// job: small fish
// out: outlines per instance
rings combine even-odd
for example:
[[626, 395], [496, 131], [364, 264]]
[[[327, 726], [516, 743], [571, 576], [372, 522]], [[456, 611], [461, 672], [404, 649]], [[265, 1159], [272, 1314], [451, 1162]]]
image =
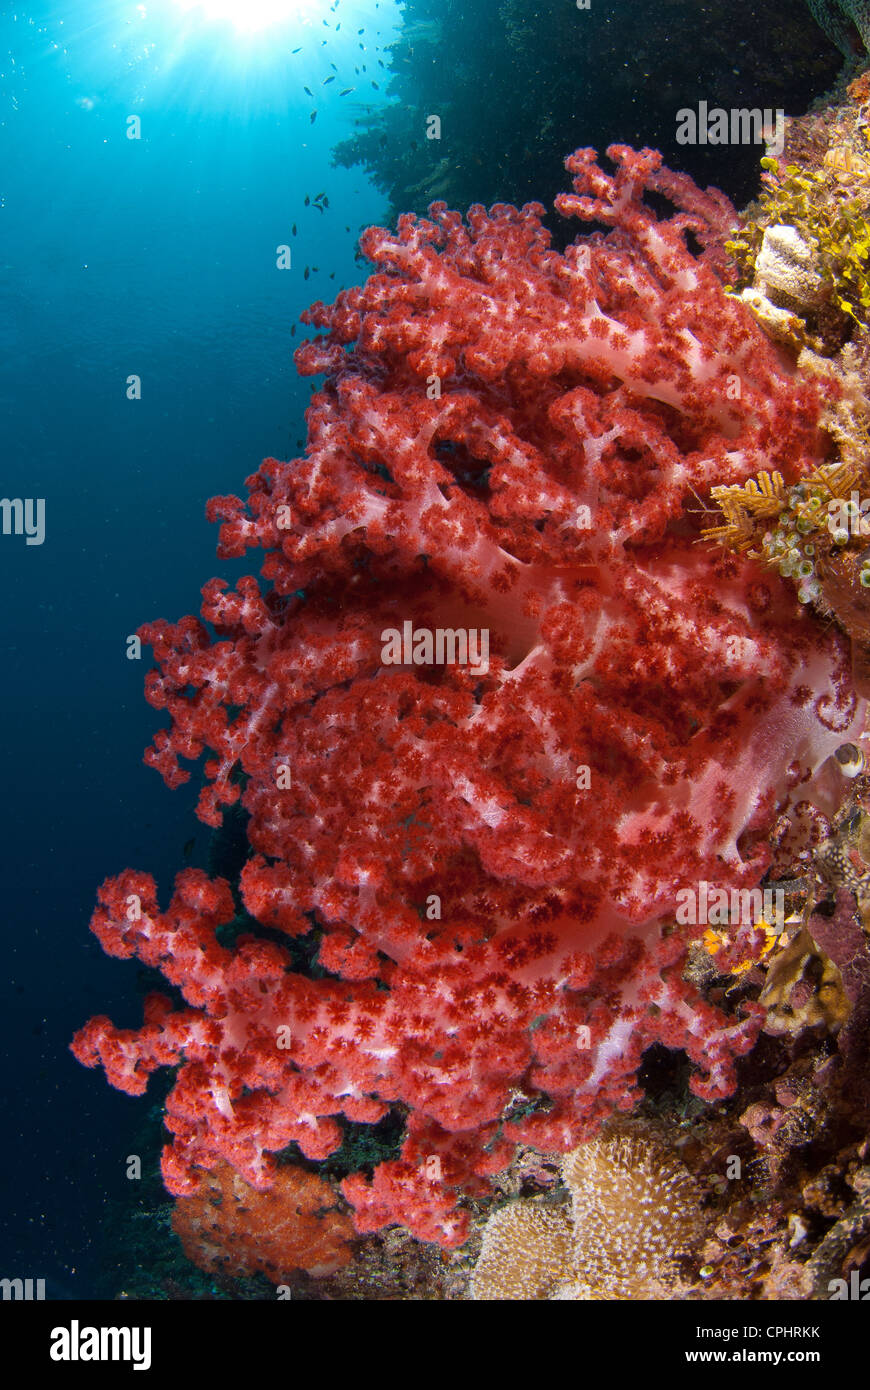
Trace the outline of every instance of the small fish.
[[330, 279], [334, 279], [335, 277], [335, 272], [331, 272], [329, 277]]
[[335, 64], [331, 62], [330, 61], [330, 66], [332, 67], [335, 72], [339, 71], [338, 70]]
[[309, 87], [305, 86], [304, 90], [308, 95], [313, 97], [313, 93]]
[[296, 325], [295, 323], [291, 326], [290, 336], [294, 338], [296, 331]]
[[309, 196], [307, 194], [304, 199], [304, 206], [309, 206], [311, 201]]
[[301, 47], [291, 50], [292, 54], [297, 54], [302, 51]]
[[304, 270], [304, 274], [303, 276], [304, 280], [308, 280], [310, 276], [310, 269], [307, 265]]
[[294, 236], [298, 235], [297, 234], [297, 228], [296, 224], [293, 224], [291, 234]]
[[182, 856], [184, 860], [188, 860], [192, 854], [195, 844], [195, 836], [186, 841], [183, 847]]
[[317, 112], [316, 110], [311, 113], [310, 120], [311, 125], [315, 122], [317, 116]]
[[358, 31], [358, 35], [362, 35], [365, 31], [365, 29], [361, 27]]
[[379, 90], [379, 85], [376, 81], [372, 80], [371, 85], [374, 89]]
[[385, 68], [385, 65], [381, 59], [379, 58], [378, 60], [378, 64], [383, 68]]
[[315, 195], [314, 202], [316, 203], [322, 200], [326, 200], [326, 194], [324, 190]]
[[331, 75], [323, 81], [322, 85], [327, 85], [335, 80], [335, 75]]
[[349, 87], [342, 90], [339, 95], [342, 97], [351, 93], [356, 89], [353, 87]]

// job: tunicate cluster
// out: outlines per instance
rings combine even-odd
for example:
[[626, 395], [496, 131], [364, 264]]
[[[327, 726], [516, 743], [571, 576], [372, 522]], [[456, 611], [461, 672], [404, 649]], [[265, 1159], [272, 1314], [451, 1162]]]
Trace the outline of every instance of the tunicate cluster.
[[[799, 483], [787, 491], [787, 504], [780, 514], [776, 529], [765, 533], [762, 543], [764, 554], [776, 566], [783, 577], [793, 579], [797, 582], [799, 602], [808, 603], [817, 598], [822, 590], [816, 574], [817, 552], [817, 532], [826, 527], [825, 494], [823, 489], [809, 487], [804, 483]], [[848, 530], [836, 528], [828, 533], [836, 546], [848, 542]]]
[[[796, 581], [800, 603], [809, 603], [818, 598], [821, 590], [817, 571], [821, 552], [830, 558], [832, 545], [835, 556], [864, 523], [857, 500], [834, 499], [833, 513], [831, 496], [823, 487], [800, 483], [786, 491], [787, 503], [779, 515], [776, 528], [765, 533], [761, 544], [765, 557], [778, 568], [781, 575]], [[870, 548], [859, 558], [858, 581], [863, 589], [870, 589]]]

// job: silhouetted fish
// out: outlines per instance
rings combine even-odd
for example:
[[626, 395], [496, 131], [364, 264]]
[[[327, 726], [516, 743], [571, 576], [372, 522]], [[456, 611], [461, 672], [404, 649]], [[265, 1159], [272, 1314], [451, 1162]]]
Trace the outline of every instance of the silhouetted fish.
[[335, 75], [331, 75], [323, 80], [322, 85], [327, 85], [335, 80]]
[[317, 116], [317, 112], [316, 110], [311, 113], [310, 120], [311, 125], [315, 122]]
[[342, 90], [339, 95], [342, 97], [351, 93], [356, 89], [353, 87], [349, 87]]
[[310, 269], [307, 265], [304, 270], [304, 280], [308, 281], [310, 274]]

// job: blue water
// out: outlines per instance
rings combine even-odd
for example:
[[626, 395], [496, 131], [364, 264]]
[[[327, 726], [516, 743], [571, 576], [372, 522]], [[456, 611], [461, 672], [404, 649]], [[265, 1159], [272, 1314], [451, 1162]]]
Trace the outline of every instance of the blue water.
[[[27, 5], [0, 20], [0, 495], [46, 499], [46, 536], [40, 547], [15, 536], [0, 536], [3, 671], [4, 1033], [11, 1059], [4, 1069], [0, 1277], [44, 1277], [76, 1297], [90, 1294], [101, 1257], [100, 1224], [107, 1201], [131, 1198], [124, 1165], [147, 1105], [114, 1092], [66, 1052], [71, 1033], [95, 1011], [133, 1027], [142, 1019], [136, 970], [106, 958], [86, 929], [99, 882], [128, 865], [155, 873], [165, 899], [190, 835], [197, 834], [191, 862], [205, 864], [207, 833], [193, 816], [195, 786], [171, 793], [140, 759], [159, 720], [141, 696], [147, 660], [127, 661], [124, 640], [142, 621], [196, 611], [204, 580], [234, 568], [214, 559], [216, 532], [203, 519], [206, 498], [239, 489], [264, 456], [296, 454], [310, 384], [294, 377], [290, 328], [307, 303], [361, 277], [353, 256], [359, 228], [384, 216], [383, 202], [360, 173], [329, 169], [330, 148], [350, 133], [354, 102], [384, 98], [358, 84], [353, 65], [374, 65], [396, 14], [391, 3], [354, 2], [340, 31], [341, 9], [294, 4], [304, 15], [261, 36], [245, 36], [167, 1], [142, 8], [116, 0], [72, 0], [66, 4]], [[292, 270], [275, 268], [280, 244], [292, 246]], [[126, 399], [129, 375], [141, 377], [141, 400]], [[141, 116], [141, 140], [126, 138], [130, 115]], [[325, 190], [328, 212], [303, 202]]]

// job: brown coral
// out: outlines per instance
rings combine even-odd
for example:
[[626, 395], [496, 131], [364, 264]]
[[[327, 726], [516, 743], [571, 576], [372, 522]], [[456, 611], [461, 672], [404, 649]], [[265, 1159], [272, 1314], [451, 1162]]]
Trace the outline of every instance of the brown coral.
[[622, 1299], [650, 1298], [675, 1279], [678, 1258], [692, 1249], [704, 1233], [705, 1219], [700, 1207], [701, 1191], [684, 1165], [670, 1152], [641, 1139], [623, 1137], [608, 1141], [598, 1140], [580, 1147], [567, 1157], [563, 1173], [572, 1195], [575, 1233], [575, 1257], [581, 1280], [595, 1297]]
[[351, 1218], [337, 1208], [336, 1194], [326, 1182], [306, 1170], [288, 1165], [278, 1169], [273, 1187], [263, 1193], [249, 1186], [227, 1165], [220, 1162], [212, 1172], [204, 1173], [198, 1193], [177, 1200], [171, 1223], [189, 1259], [208, 1273], [245, 1277], [260, 1272], [277, 1285], [300, 1268], [316, 1276], [332, 1273], [351, 1259], [349, 1242], [354, 1234]]
[[505, 1300], [541, 1300], [554, 1297], [571, 1269], [573, 1230], [567, 1210], [546, 1208], [531, 1201], [519, 1200], [499, 1209], [488, 1219], [481, 1252], [471, 1283], [472, 1297], [478, 1301]]
[[837, 1032], [849, 1016], [850, 1006], [844, 990], [841, 974], [836, 966], [820, 948], [806, 929], [802, 928], [771, 959], [765, 984], [758, 1001], [768, 1010], [764, 1027], [766, 1032], [798, 1034], [804, 1029], [819, 1026], [830, 1032]]
[[588, 1299], [633, 1300], [666, 1297], [678, 1283], [679, 1260], [700, 1242], [707, 1222], [701, 1207], [701, 1190], [686, 1168], [673, 1154], [644, 1139], [623, 1136], [587, 1142], [565, 1158], [562, 1173], [571, 1197], [571, 1211], [523, 1201], [513, 1203], [490, 1216], [472, 1283], [473, 1299]]

